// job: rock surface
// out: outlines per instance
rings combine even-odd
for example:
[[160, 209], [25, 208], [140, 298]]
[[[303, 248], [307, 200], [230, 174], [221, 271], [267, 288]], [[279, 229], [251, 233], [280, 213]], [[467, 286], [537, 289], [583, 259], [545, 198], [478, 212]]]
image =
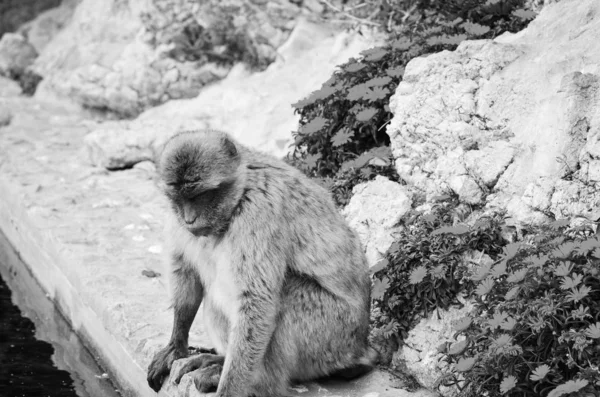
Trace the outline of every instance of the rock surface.
[[86, 142], [90, 145], [94, 164], [128, 164], [148, 158], [148, 154], [181, 126], [187, 128], [208, 128], [226, 131], [243, 144], [280, 157], [285, 156], [292, 141], [291, 132], [297, 127], [298, 118], [290, 104], [319, 88], [323, 81], [327, 80], [336, 66], [377, 42], [377, 38], [348, 33], [339, 33], [327, 27], [306, 21], [298, 23], [286, 43], [278, 49], [280, 57], [263, 72], [251, 73], [242, 65], [236, 66], [225, 79], [206, 88], [194, 99], [172, 101], [145, 112], [132, 122], [112, 122], [98, 128]]
[[3, 76], [12, 78], [21, 76], [26, 68], [31, 65], [38, 55], [35, 49], [21, 34], [13, 33], [5, 33], [0, 40], [0, 76]]
[[0, 97], [6, 97], [17, 96], [21, 94], [21, 89], [18, 84], [18, 83], [11, 79], [1, 76], [0, 77]]
[[547, 6], [528, 28], [517, 34], [506, 34], [496, 39], [463, 42], [455, 52], [444, 52], [413, 60], [407, 65], [403, 81], [392, 98], [390, 106], [395, 116], [388, 128], [398, 173], [414, 189], [430, 197], [451, 189], [464, 203], [485, 205], [489, 208], [506, 208], [517, 222], [542, 222], [549, 214], [557, 218], [581, 216], [595, 221], [599, 216], [600, 196], [596, 187], [600, 177], [600, 65], [600, 51], [596, 44], [600, 29], [600, 3], [593, 0], [566, 0]]
[[410, 193], [405, 187], [382, 176], [377, 176], [374, 180], [354, 186], [353, 195], [347, 206], [343, 209], [342, 213], [350, 225], [358, 234], [365, 249], [368, 262], [370, 266], [375, 265], [383, 256], [394, 240], [393, 234], [398, 222], [412, 207], [412, 198]]
[[173, 99], [196, 97], [202, 87], [225, 77], [237, 61], [244, 61], [262, 70], [278, 56], [276, 50], [287, 38], [301, 16], [312, 12], [287, 0], [272, 1], [258, 7], [251, 2], [207, 0], [200, 2], [193, 0], [163, 0], [150, 2], [143, 0], [82, 0], [75, 10], [69, 24], [44, 47], [34, 66], [34, 71], [45, 78], [37, 94], [40, 98], [50, 98], [55, 95], [66, 96], [86, 106], [111, 110], [123, 115], [134, 116], [146, 109]]
[[18, 32], [28, 39], [26, 40], [40, 53], [44, 48], [65, 26], [71, 19], [75, 7], [79, 4], [80, 0], [62, 0], [58, 6], [49, 9], [37, 15], [35, 19], [20, 26]]

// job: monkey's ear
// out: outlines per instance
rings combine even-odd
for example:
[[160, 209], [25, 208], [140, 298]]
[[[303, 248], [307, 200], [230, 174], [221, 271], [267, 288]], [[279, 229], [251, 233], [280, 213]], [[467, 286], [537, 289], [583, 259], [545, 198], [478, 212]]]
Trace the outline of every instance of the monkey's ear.
[[225, 135], [222, 139], [222, 143], [223, 147], [227, 154], [231, 156], [232, 157], [236, 157], [238, 153], [237, 149], [234, 143], [226, 136]]

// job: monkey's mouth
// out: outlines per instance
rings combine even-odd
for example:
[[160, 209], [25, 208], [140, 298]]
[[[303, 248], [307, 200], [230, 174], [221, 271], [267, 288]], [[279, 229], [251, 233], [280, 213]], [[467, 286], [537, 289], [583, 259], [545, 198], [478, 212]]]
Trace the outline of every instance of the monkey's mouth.
[[204, 227], [196, 227], [188, 228], [188, 229], [194, 236], [199, 237], [203, 237], [207, 236], [211, 233], [212, 229], [211, 227], [206, 226]]

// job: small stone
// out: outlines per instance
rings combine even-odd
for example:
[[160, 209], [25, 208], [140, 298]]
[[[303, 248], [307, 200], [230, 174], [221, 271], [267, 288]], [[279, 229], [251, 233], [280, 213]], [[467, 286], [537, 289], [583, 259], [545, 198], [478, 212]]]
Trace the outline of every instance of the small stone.
[[12, 78], [12, 77], [19, 76], [24, 72], [26, 68], [32, 64], [38, 54], [34, 47], [20, 34], [12, 33], [5, 33], [0, 40], [0, 75]]
[[143, 271], [142, 269], [142, 275], [149, 278], [153, 278], [160, 277], [161, 275], [161, 273], [156, 272], [152, 270], [148, 270], [144, 269]]
[[162, 247], [159, 245], [154, 245], [150, 247], [149, 246], [148, 251], [151, 253], [158, 254], [162, 253]]
[[12, 114], [8, 109], [0, 107], [0, 127], [3, 127], [9, 125], [12, 120]]

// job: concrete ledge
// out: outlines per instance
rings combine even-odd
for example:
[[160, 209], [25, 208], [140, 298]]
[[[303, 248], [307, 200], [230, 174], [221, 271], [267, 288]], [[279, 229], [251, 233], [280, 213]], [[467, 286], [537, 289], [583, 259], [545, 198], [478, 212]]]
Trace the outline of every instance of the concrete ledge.
[[98, 354], [101, 362], [119, 387], [124, 396], [155, 396], [154, 392], [149, 389], [146, 383], [145, 372], [139, 365], [133, 365], [133, 358], [105, 327], [96, 313], [84, 303], [79, 291], [63, 273], [58, 263], [67, 263], [67, 259], [61, 257], [56, 248], [57, 243], [50, 235], [39, 230], [33, 224], [17, 200], [18, 195], [6, 182], [0, 179], [0, 228], [26, 267], [23, 271], [30, 271], [53, 302], [70, 323], [72, 327], [89, 347]]
[[[168, 342], [172, 318], [167, 283], [161, 259], [163, 222], [161, 217], [167, 207], [152, 180], [154, 173], [152, 164], [112, 173], [91, 166], [83, 153], [83, 137], [98, 125], [83, 114], [56, 103], [46, 103], [26, 98], [0, 99], [0, 107], [8, 108], [13, 115], [11, 125], [0, 129], [0, 229], [26, 266], [85, 343], [96, 352], [125, 396], [157, 396], [146, 384], [146, 369], [153, 355]], [[310, 384], [297, 388], [294, 394], [306, 397], [412, 397], [432, 395], [424, 390], [413, 394], [393, 387], [389, 374], [377, 371], [353, 382], [328, 382]], [[190, 346], [211, 347], [203, 331], [202, 318], [198, 315], [190, 336]], [[174, 397], [201, 395], [193, 388], [168, 383], [159, 395]], [[146, 277], [144, 269], [163, 274], [156, 277]]]

